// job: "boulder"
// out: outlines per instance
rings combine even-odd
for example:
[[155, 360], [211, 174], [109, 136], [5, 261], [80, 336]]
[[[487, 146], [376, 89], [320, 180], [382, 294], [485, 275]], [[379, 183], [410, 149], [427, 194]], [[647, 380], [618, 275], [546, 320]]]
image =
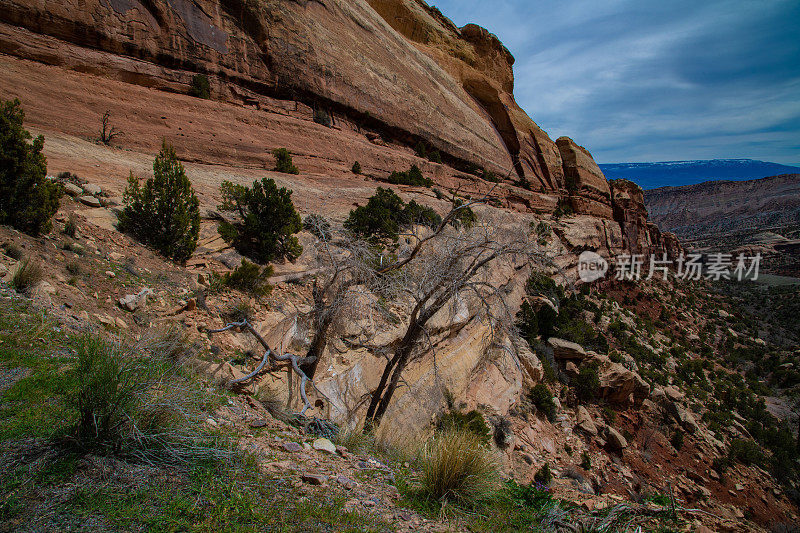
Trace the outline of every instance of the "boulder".
[[650, 386], [639, 374], [628, 369], [621, 364], [617, 363], [611, 363], [600, 372], [600, 396], [612, 402], [623, 403], [633, 400], [633, 404], [638, 406], [650, 395]]
[[96, 196], [102, 193], [102, 188], [95, 184], [85, 184], [82, 188], [84, 193], [88, 195]]
[[72, 183], [67, 182], [63, 185], [65, 193], [72, 197], [76, 197], [83, 194], [83, 190], [78, 186]]
[[585, 359], [587, 355], [585, 350], [579, 344], [569, 341], [553, 337], [550, 337], [547, 342], [552, 348], [554, 353], [553, 354], [556, 359], [576, 359], [580, 360]]
[[131, 312], [135, 311], [147, 303], [147, 297], [155, 295], [154, 294], [151, 288], [145, 288], [136, 294], [129, 294], [119, 298], [119, 305], [121, 308]]
[[582, 405], [577, 407], [576, 414], [577, 428], [592, 436], [599, 434], [597, 428], [590, 414], [586, 408]]
[[615, 429], [609, 426], [608, 425], [605, 434], [605, 438], [610, 449], [616, 451], [620, 451], [627, 447], [628, 443], [624, 436]]
[[101, 201], [97, 198], [93, 196], [85, 195], [86, 196], [81, 196], [77, 199], [82, 203], [90, 207], [97, 208], [102, 207]]
[[336, 447], [329, 439], [325, 438], [319, 438], [313, 441], [312, 447], [317, 450], [322, 451], [333, 454], [337, 453], [336, 452]]

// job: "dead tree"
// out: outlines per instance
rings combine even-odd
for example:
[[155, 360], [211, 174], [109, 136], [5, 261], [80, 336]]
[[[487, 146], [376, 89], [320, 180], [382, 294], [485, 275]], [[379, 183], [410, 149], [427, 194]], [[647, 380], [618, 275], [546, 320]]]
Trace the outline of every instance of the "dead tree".
[[306, 365], [310, 363], [308, 358], [289, 353], [280, 355], [273, 352], [264, 338], [245, 318], [239, 322], [233, 322], [220, 329], [212, 330], [208, 330], [208, 334], [220, 333], [235, 328], [244, 328], [252, 334], [265, 349], [262, 359], [258, 366], [248, 375], [232, 380], [230, 384], [236, 384], [249, 380], [261, 372], [270, 360], [276, 362], [290, 362], [293, 372], [297, 374], [301, 379], [300, 386], [300, 392], [304, 405], [300, 413], [302, 416], [311, 406], [306, 391], [306, 386], [308, 382], [313, 383], [303, 370], [301, 369], [301, 365]]
[[407, 299], [410, 309], [403, 336], [387, 362], [377, 388], [373, 391], [366, 415], [367, 427], [376, 427], [385, 413], [408, 364], [425, 353], [425, 339], [431, 338], [427, 328], [429, 321], [448, 304], [453, 305], [458, 298], [473, 298], [489, 323], [494, 338], [503, 330], [509, 332], [513, 319], [511, 310], [506, 307], [502, 290], [489, 280], [491, 269], [504, 261], [544, 259], [523, 230], [504, 230], [492, 221], [484, 221], [471, 229], [447, 227], [448, 217], [454, 216], [452, 210], [439, 227], [428, 236], [420, 239], [406, 257], [379, 271], [377, 292], [394, 293], [395, 297], [403, 296]]
[[110, 111], [107, 110], [103, 115], [102, 120], [102, 127], [100, 139], [101, 142], [106, 145], [109, 145], [114, 138], [124, 134], [120, 131], [116, 130], [114, 126], [110, 125]]

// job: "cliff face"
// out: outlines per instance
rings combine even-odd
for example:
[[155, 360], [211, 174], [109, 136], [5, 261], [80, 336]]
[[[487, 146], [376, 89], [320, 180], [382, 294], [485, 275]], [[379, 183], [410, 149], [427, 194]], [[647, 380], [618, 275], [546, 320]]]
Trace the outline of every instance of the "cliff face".
[[[502, 206], [525, 211], [552, 212], [560, 199], [571, 205], [576, 214], [619, 222], [627, 248], [644, 251], [663, 242], [648, 225], [640, 193], [630, 202], [621, 191], [614, 206], [610, 186], [589, 152], [565, 137], [553, 142], [514, 101], [513, 56], [491, 32], [472, 24], [459, 28], [437, 10], [420, 0], [330, 0], [323, 3], [268, 0], [60, 0], [8, 0], [0, 12], [0, 52], [80, 72], [89, 73], [170, 92], [186, 93], [196, 72], [208, 75], [215, 99], [311, 120], [317, 112], [331, 116], [332, 127], [324, 154], [315, 155], [315, 165], [326, 158], [347, 169], [358, 158], [367, 167], [388, 173], [409, 158], [410, 147], [421, 141], [441, 151], [447, 166], [417, 163], [440, 180], [468, 176], [462, 171], [484, 169], [496, 173], [503, 183], [492, 193]], [[254, 147], [238, 145], [229, 150], [218, 139], [199, 147], [190, 157], [204, 161], [203, 150], [213, 153], [208, 162], [242, 159], [248, 164], [260, 159]], [[346, 139], [356, 134], [376, 145], [394, 147], [390, 154], [372, 155], [373, 149], [348, 149]], [[473, 178], [470, 193], [485, 193], [489, 185]], [[342, 132], [342, 142], [335, 142], [336, 132]]]

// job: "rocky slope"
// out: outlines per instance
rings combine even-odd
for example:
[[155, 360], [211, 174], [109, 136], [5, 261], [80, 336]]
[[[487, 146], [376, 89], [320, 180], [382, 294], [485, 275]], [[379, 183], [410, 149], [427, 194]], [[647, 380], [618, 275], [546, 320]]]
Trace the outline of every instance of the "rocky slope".
[[664, 231], [674, 232], [685, 242], [696, 248], [717, 248], [727, 251], [735, 250], [758, 251], [768, 257], [768, 265], [772, 271], [797, 276], [800, 272], [798, 253], [800, 246], [800, 174], [785, 174], [756, 180], [742, 181], [713, 181], [678, 187], [663, 187], [645, 191], [644, 198], [646, 207], [655, 223]]

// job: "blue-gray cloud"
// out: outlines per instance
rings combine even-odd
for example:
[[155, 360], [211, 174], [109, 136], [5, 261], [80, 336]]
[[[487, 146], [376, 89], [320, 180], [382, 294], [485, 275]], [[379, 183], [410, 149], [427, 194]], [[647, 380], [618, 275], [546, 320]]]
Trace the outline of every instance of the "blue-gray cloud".
[[496, 34], [515, 56], [515, 96], [522, 107], [554, 138], [566, 134], [588, 148], [599, 162], [677, 160], [723, 158], [754, 158], [795, 165], [800, 163], [800, 45], [800, 3], [796, 0], [679, 0], [666, 2], [650, 0], [532, 0], [439, 0], [436, 5], [459, 26], [474, 21]]

